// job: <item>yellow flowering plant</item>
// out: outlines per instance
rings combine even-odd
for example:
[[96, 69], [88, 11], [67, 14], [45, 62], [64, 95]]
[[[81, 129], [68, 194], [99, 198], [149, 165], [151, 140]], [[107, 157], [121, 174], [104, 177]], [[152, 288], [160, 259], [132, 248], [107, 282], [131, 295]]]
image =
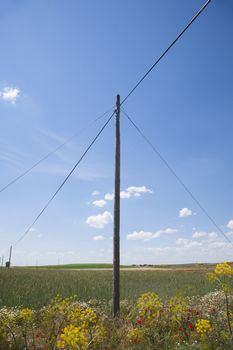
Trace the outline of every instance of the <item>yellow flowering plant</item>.
[[162, 305], [162, 303], [159, 297], [156, 293], [151, 292], [149, 293], [145, 293], [141, 295], [138, 300], [136, 306], [140, 317], [146, 320], [152, 320], [157, 319], [161, 311]]
[[198, 320], [195, 326], [196, 328], [197, 333], [202, 336], [203, 336], [211, 332], [212, 331], [212, 327], [210, 321], [205, 319], [198, 319]]
[[179, 296], [175, 296], [171, 298], [168, 303], [168, 307], [171, 314], [171, 317], [173, 320], [180, 321], [187, 315], [187, 310], [188, 308], [186, 300], [183, 297]]
[[101, 321], [98, 320], [96, 312], [85, 304], [79, 303], [76, 296], [68, 298], [62, 298], [58, 295], [50, 304], [50, 305], [43, 310], [43, 323], [44, 331], [47, 335], [46, 344], [47, 349], [78, 349], [88, 349], [90, 345], [99, 344], [103, 339], [105, 335]]
[[229, 296], [231, 292], [231, 286], [233, 273], [233, 269], [230, 263], [225, 262], [216, 265], [213, 273], [209, 273], [208, 276], [209, 281], [217, 284], [218, 288], [223, 291], [225, 296], [226, 314], [227, 323], [230, 336], [233, 341], [233, 335], [231, 321], [231, 315], [229, 305]]
[[64, 328], [61, 335], [60, 334], [60, 338], [57, 342], [57, 347], [60, 349], [70, 349], [74, 350], [87, 349], [89, 344], [89, 342], [86, 329], [82, 327], [78, 327], [71, 324]]
[[33, 320], [33, 312], [32, 310], [28, 308], [23, 308], [25, 309], [20, 310], [18, 316], [18, 321], [24, 323], [24, 324], [28, 324], [32, 322]]
[[225, 262], [226, 263], [217, 264], [215, 268], [214, 273], [219, 276], [221, 276], [225, 275], [229, 276], [233, 275], [233, 271], [232, 267], [229, 263]]

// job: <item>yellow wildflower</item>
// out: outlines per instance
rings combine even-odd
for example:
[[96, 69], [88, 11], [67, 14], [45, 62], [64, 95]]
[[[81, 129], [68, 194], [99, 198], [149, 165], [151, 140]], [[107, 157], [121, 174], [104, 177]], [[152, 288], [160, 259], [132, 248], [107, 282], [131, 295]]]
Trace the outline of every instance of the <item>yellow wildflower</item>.
[[219, 264], [217, 264], [214, 271], [216, 275], [231, 275], [233, 274], [233, 270], [230, 264], [226, 262], [225, 263]]
[[63, 329], [63, 333], [60, 335], [60, 339], [57, 343], [57, 347], [61, 349], [66, 349], [67, 347], [71, 347], [71, 349], [76, 350], [87, 348], [89, 341], [87, 331], [81, 327], [77, 327], [71, 324], [69, 325]]
[[187, 311], [187, 304], [184, 298], [176, 296], [174, 297], [172, 297], [169, 302], [169, 308], [172, 315], [172, 319], [177, 320], [181, 320], [184, 315], [186, 315]]
[[210, 321], [205, 319], [198, 319], [198, 320], [195, 326], [196, 326], [197, 333], [198, 333], [202, 336], [203, 336], [208, 333], [212, 331], [212, 329]]
[[144, 317], [150, 320], [155, 318], [159, 315], [162, 305], [162, 304], [158, 295], [152, 292], [151, 293], [147, 293], [143, 294], [139, 298], [137, 302], [137, 308], [139, 312], [140, 317]]
[[83, 309], [80, 307], [76, 307], [72, 309], [68, 317], [69, 321], [70, 321], [75, 324], [78, 325], [81, 323], [87, 327], [93, 325], [97, 323], [97, 317], [96, 313], [93, 309], [89, 308]]
[[32, 320], [33, 316], [33, 312], [32, 310], [28, 308], [23, 308], [25, 309], [20, 310], [19, 314], [18, 318], [19, 316], [19, 320], [27, 322], [30, 322]]

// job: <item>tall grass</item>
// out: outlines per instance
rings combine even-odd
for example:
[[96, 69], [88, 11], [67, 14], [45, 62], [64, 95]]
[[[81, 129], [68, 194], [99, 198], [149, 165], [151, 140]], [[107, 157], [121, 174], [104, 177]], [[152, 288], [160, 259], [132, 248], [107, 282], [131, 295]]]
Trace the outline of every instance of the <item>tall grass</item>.
[[[19, 269], [0, 269], [0, 307], [5, 306], [26, 306], [36, 308], [46, 305], [52, 298], [58, 294], [64, 297], [76, 294], [80, 300], [87, 301], [91, 299], [104, 300], [109, 301], [111, 297], [112, 272], [103, 270], [91, 271], [53, 270]], [[149, 291], [157, 293], [162, 297], [174, 295], [181, 292], [184, 296], [203, 295], [211, 291], [213, 288], [206, 278], [206, 274], [202, 272], [194, 271], [121, 271], [121, 299], [129, 299], [134, 300], [141, 294]]]

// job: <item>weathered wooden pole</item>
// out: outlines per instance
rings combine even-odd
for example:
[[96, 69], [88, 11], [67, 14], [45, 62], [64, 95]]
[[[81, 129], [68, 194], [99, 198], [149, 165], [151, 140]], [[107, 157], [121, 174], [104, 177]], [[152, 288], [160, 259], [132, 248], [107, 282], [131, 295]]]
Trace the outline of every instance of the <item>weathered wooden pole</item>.
[[113, 316], [115, 317], [119, 316], [120, 312], [120, 95], [117, 95], [116, 103], [115, 126], [115, 179], [114, 202], [114, 217], [113, 240], [113, 296], [112, 294], [113, 300]]
[[10, 246], [9, 260], [6, 264], [6, 267], [9, 269], [11, 265], [11, 261], [12, 251], [12, 246]]

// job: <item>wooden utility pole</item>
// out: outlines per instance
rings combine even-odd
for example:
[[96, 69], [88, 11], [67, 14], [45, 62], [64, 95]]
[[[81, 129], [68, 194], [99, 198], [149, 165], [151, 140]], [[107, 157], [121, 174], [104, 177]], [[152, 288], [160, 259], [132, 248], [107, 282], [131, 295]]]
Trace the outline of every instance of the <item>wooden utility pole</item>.
[[115, 317], [119, 316], [120, 312], [120, 95], [117, 95], [116, 103], [115, 126], [115, 179], [114, 202], [114, 226], [113, 231], [114, 229], [113, 236], [113, 296], [112, 294], [113, 300], [113, 316]]
[[12, 246], [10, 246], [9, 260], [10, 261], [6, 262], [6, 267], [9, 269], [11, 265], [11, 261], [12, 251]]

